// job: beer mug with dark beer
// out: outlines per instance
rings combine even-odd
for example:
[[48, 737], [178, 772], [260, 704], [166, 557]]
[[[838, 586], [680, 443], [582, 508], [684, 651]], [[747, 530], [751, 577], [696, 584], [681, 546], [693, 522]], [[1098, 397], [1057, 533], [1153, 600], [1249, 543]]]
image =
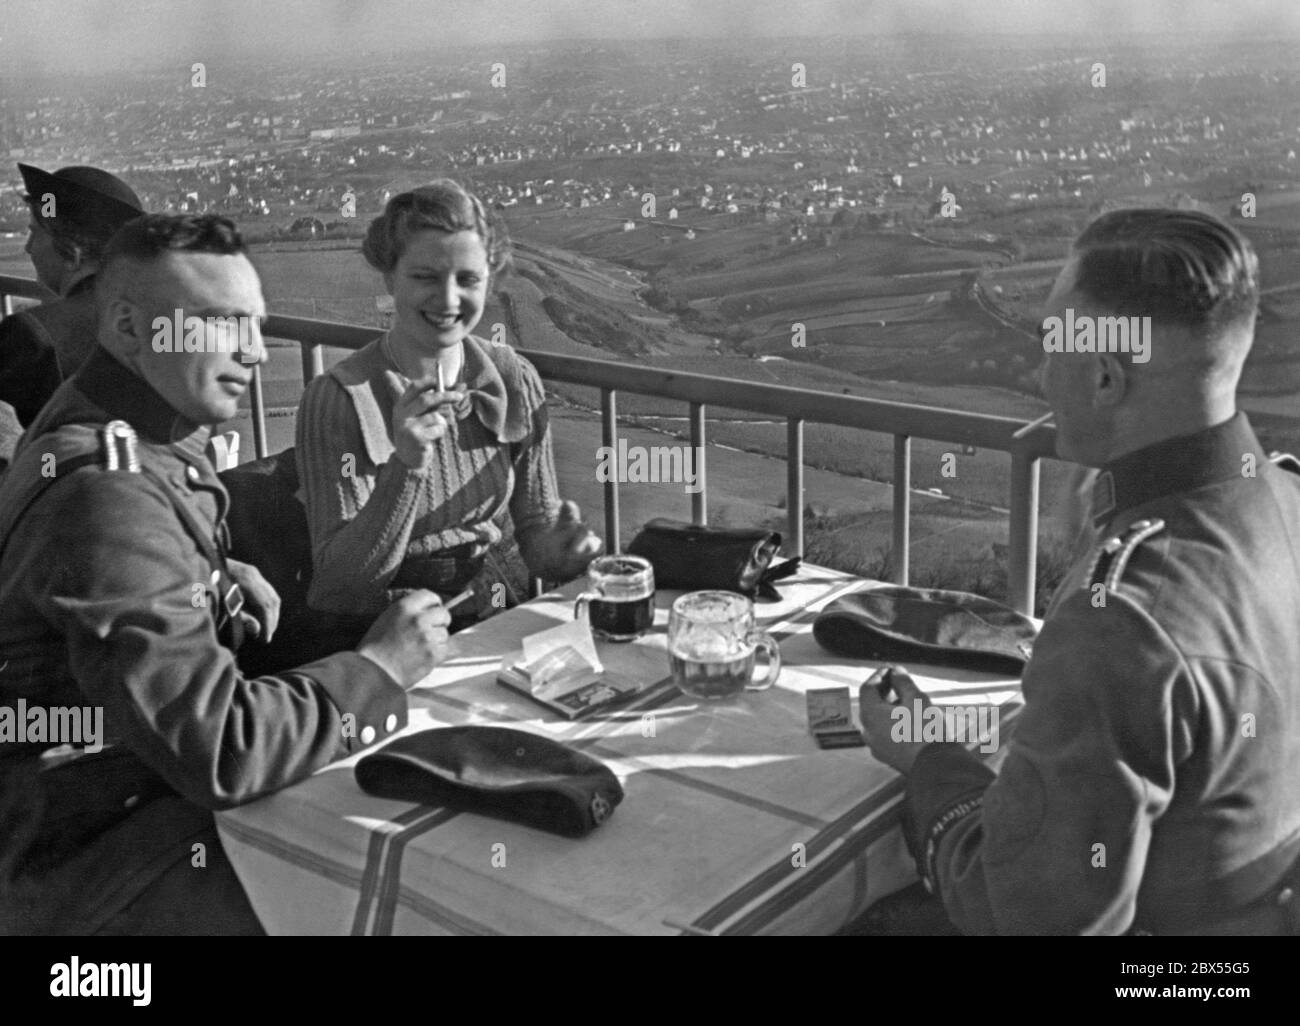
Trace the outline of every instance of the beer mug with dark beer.
[[575, 604], [575, 618], [581, 618], [585, 609], [594, 635], [604, 640], [620, 642], [634, 640], [653, 626], [655, 588], [653, 567], [646, 559], [635, 556], [617, 554], [596, 558], [588, 567], [589, 590], [578, 597]]

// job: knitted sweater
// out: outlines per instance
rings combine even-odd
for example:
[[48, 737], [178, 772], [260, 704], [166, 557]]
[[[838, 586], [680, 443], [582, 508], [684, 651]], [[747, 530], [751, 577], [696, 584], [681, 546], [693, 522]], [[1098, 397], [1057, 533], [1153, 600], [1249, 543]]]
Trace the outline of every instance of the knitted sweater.
[[322, 611], [376, 615], [391, 601], [390, 585], [405, 561], [467, 544], [477, 556], [501, 540], [499, 520], [508, 506], [518, 539], [557, 521], [560, 503], [543, 385], [535, 369], [509, 347], [468, 335], [464, 341], [463, 379], [470, 390], [424, 468], [414, 471], [396, 458], [391, 436], [392, 409], [408, 383], [383, 352], [381, 337], [309, 383], [299, 406], [296, 429], [296, 455], [312, 541], [313, 575], [307, 605]]

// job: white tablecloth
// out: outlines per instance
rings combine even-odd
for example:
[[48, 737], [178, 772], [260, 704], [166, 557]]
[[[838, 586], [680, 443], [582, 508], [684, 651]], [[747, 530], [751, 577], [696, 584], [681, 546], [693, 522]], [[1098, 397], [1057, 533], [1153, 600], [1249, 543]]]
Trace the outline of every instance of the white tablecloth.
[[[594, 833], [577, 841], [484, 816], [367, 797], [355, 784], [350, 758], [266, 799], [217, 815], [223, 843], [266, 929], [273, 934], [673, 934], [831, 933], [878, 898], [916, 879], [897, 827], [903, 781], [862, 748], [819, 751], [807, 729], [805, 690], [847, 684], [856, 702], [857, 687], [878, 664], [832, 658], [812, 640], [812, 622], [819, 608], [865, 581], [807, 565], [781, 586], [782, 602], [757, 604], [760, 624], [778, 636], [785, 666], [775, 687], [721, 705], [682, 697], [670, 683], [665, 649], [667, 610], [676, 592], [659, 592], [654, 632], [632, 644], [598, 644], [607, 667], [656, 684], [621, 709], [590, 721], [568, 722], [494, 682], [503, 655], [518, 651], [522, 637], [570, 618], [577, 585], [504, 613], [453, 638], [452, 657], [412, 693], [410, 731], [469, 723], [504, 725], [551, 736], [606, 762], [624, 786], [626, 799]], [[937, 701], [1017, 706], [1018, 681], [988, 674], [912, 666], [917, 682]]]

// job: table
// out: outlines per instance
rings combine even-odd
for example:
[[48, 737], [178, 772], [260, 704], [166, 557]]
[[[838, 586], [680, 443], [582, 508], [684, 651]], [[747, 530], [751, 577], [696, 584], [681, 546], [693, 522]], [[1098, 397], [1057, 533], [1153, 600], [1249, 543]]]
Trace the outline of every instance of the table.
[[[878, 664], [831, 657], [810, 634], [816, 611], [838, 596], [871, 583], [808, 564], [795, 577], [781, 583], [782, 601], [756, 605], [761, 626], [779, 640], [785, 666], [775, 687], [723, 704], [703, 703], [684, 697], [669, 681], [665, 646], [668, 607], [679, 592], [659, 592], [654, 631], [634, 643], [597, 645], [606, 667], [655, 683], [628, 705], [595, 719], [569, 723], [494, 681], [503, 657], [518, 651], [522, 637], [570, 618], [580, 582], [501, 614], [453, 637], [451, 657], [412, 692], [409, 731], [471, 723], [513, 726], [560, 740], [604, 761], [622, 781], [626, 797], [606, 822], [584, 839], [574, 840], [484, 816], [369, 797], [357, 787], [351, 768], [359, 756], [333, 764], [289, 789], [217, 816], [222, 842], [268, 932], [275, 934], [820, 934], [833, 932], [879, 898], [916, 880], [898, 826], [903, 780], [861, 748], [819, 751], [807, 728], [805, 690], [847, 684], [856, 698], [857, 686]], [[919, 685], [937, 702], [1002, 705], [1001, 732], [1019, 705], [1019, 681], [985, 673], [909, 666]]]

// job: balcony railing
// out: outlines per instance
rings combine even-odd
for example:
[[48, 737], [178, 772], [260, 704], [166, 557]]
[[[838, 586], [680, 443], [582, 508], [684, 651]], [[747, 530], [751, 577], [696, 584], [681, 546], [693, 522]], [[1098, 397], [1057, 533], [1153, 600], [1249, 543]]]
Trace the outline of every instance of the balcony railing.
[[[522, 349], [544, 380], [599, 389], [602, 421], [602, 445], [618, 449], [617, 399], [620, 392], [656, 397], [687, 404], [690, 446], [702, 456], [698, 472], [704, 487], [692, 495], [692, 519], [699, 524], [707, 523], [706, 412], [709, 406], [766, 414], [785, 421], [787, 440], [787, 553], [803, 554], [804, 426], [808, 423], [828, 424], [888, 434], [893, 437], [893, 497], [892, 564], [896, 583], [909, 583], [911, 440], [916, 437], [1009, 453], [1011, 464], [1009, 507], [1008, 596], [1012, 607], [1032, 614], [1035, 596], [1040, 459], [1054, 455], [1055, 428], [1042, 426], [1017, 439], [1010, 437], [1024, 422], [1011, 418], [736, 380]], [[377, 328], [272, 314], [263, 329], [266, 337], [296, 341], [300, 345], [304, 383], [323, 372], [323, 346], [355, 351], [375, 338]], [[604, 484], [605, 533], [608, 552], [621, 549], [618, 481]], [[254, 442], [258, 457], [268, 455], [261, 373], [255, 375], [251, 395]], [[11, 295], [38, 298], [43, 294], [35, 281], [0, 274], [0, 291], [6, 316], [11, 311]]]

